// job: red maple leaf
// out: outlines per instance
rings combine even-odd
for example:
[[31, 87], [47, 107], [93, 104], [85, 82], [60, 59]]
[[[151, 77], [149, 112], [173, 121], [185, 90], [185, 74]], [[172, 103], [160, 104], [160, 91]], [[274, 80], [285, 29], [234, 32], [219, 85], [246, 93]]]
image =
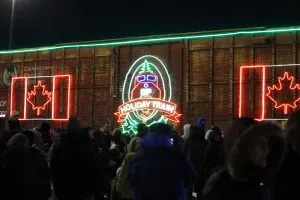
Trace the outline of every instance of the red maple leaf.
[[[51, 92], [47, 92], [49, 91], [45, 90], [45, 86], [44, 84], [43, 86], [41, 81], [38, 81], [37, 85], [34, 85], [34, 90], [28, 93], [27, 100], [32, 106], [33, 111], [34, 110], [37, 110], [37, 115], [40, 115], [41, 110], [45, 110], [46, 105], [51, 101]], [[39, 97], [39, 101], [34, 101], [34, 98], [38, 97]]]
[[[284, 107], [284, 114], [287, 114], [288, 112], [288, 107], [293, 108], [293, 109], [297, 108], [297, 103], [300, 99], [299, 95], [296, 95], [299, 97], [294, 100], [288, 103], [289, 102], [284, 102], [288, 100], [276, 100], [272, 97], [272, 93], [277, 92], [281, 93], [282, 89], [287, 89], [290, 91], [295, 93], [296, 92], [300, 90], [300, 85], [294, 83], [295, 78], [294, 77], [289, 75], [288, 72], [285, 72], [283, 76], [284, 77], [278, 77], [278, 85], [276, 86], [275, 84], [271, 86], [268, 86], [267, 89], [268, 91], [266, 95], [275, 105], [275, 107], [276, 109]], [[289, 85], [288, 87], [286, 83], [290, 84]], [[285, 84], [282, 83], [284, 82]]]

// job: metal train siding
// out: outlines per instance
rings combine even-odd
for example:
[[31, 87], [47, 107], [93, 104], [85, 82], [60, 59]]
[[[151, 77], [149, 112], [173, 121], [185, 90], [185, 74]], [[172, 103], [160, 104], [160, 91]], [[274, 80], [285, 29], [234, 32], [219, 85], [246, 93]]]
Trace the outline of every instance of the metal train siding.
[[[72, 76], [70, 107], [70, 115], [75, 115], [79, 117], [83, 125], [99, 128], [102, 122], [108, 119], [117, 125], [114, 113], [121, 102], [121, 91], [125, 75], [130, 66], [138, 57], [149, 54], [159, 57], [166, 65], [170, 73], [174, 92], [172, 101], [178, 103], [178, 111], [182, 113], [181, 125], [195, 122], [197, 116], [204, 116], [209, 123], [225, 128], [230, 119], [238, 116], [239, 92], [239, 68], [243, 65], [265, 65], [299, 63], [300, 55], [299, 34], [300, 28], [283, 28], [281, 29], [258, 29], [242, 31], [226, 31], [217, 33], [213, 32], [161, 36], [144, 38], [136, 38], [113, 41], [106, 41], [60, 45], [39, 49], [29, 49], [13, 51], [0, 51], [0, 74], [2, 75], [7, 67], [11, 63], [17, 67], [17, 76], [46, 76], [68, 74]], [[0, 110], [10, 112], [10, 87], [4, 84], [4, 79], [0, 77]], [[26, 127], [39, 125], [40, 121], [24, 121], [22, 125]], [[254, 101], [258, 100], [254, 97], [249, 99], [250, 113], [255, 111]], [[296, 80], [300, 79], [299, 68], [294, 66], [293, 71], [296, 75]], [[61, 126], [67, 122], [53, 121], [54, 126]]]

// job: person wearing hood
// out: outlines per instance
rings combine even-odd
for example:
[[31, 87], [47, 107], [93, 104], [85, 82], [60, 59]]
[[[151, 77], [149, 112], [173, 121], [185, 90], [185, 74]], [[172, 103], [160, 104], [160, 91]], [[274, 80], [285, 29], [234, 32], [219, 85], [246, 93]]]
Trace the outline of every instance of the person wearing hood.
[[[203, 157], [205, 149], [207, 145], [207, 141], [205, 139], [205, 120], [202, 116], [197, 119], [197, 124], [190, 127], [190, 137], [185, 141], [184, 148], [184, 152], [187, 156], [188, 159], [191, 163], [195, 169], [197, 173], [197, 178], [194, 187], [195, 192], [199, 195], [198, 196], [202, 193], [202, 189], [204, 185], [204, 174]], [[193, 190], [189, 191], [189, 200], [190, 198], [191, 200], [193, 191], [191, 191]]]
[[300, 109], [291, 114], [287, 122], [286, 126], [285, 135], [287, 143], [287, 149], [285, 158], [283, 162], [283, 165], [277, 178], [276, 183], [276, 200], [286, 199], [287, 198], [290, 200], [299, 200], [300, 198], [299, 188], [300, 182], [300, 137]]
[[55, 196], [59, 199], [67, 200], [71, 200], [92, 199], [95, 194], [95, 187], [96, 183], [95, 180], [98, 174], [96, 169], [97, 165], [97, 161], [95, 158], [95, 149], [87, 129], [83, 130], [81, 127], [80, 121], [75, 117], [70, 117], [68, 122], [66, 134], [62, 135], [61, 141], [53, 150], [52, 156], [50, 162], [50, 167], [52, 175]]
[[226, 132], [224, 135], [224, 149], [225, 159], [225, 163], [227, 163], [228, 157], [232, 147], [233, 147], [236, 141], [241, 135], [245, 130], [252, 126], [256, 124], [258, 124], [259, 123], [252, 118], [244, 117], [241, 118], [238, 118], [234, 119], [230, 122]]
[[183, 133], [182, 137], [184, 140], [185, 142], [188, 138], [189, 140], [190, 134], [190, 132], [191, 124], [185, 124], [183, 127]]
[[203, 200], [219, 200], [223, 199], [240, 200], [273, 200], [275, 195], [274, 186], [274, 179], [280, 168], [284, 156], [285, 146], [284, 138], [281, 129], [278, 125], [270, 123], [260, 123], [249, 128], [239, 137], [231, 149], [228, 159], [228, 169], [223, 169], [213, 174], [207, 182], [203, 191]]
[[128, 145], [128, 152], [125, 157], [120, 168], [117, 171], [117, 177], [116, 190], [118, 193], [121, 199], [125, 199], [129, 200], [130, 199], [134, 199], [134, 194], [129, 182], [128, 177], [129, 166], [132, 161], [140, 150], [140, 147], [141, 139], [137, 139], [134, 143], [131, 143], [131, 145]]
[[204, 176], [204, 180], [207, 180], [213, 172], [217, 170], [218, 168], [222, 168], [224, 164], [224, 149], [221, 129], [217, 127], [212, 127], [211, 132], [208, 137], [208, 144], [205, 150], [203, 157]]
[[131, 163], [129, 169], [129, 178], [132, 189], [133, 187], [134, 195], [136, 200], [187, 200], [187, 190], [191, 187], [192, 179], [194, 175], [192, 167], [189, 163], [184, 155], [174, 147], [171, 139], [172, 133], [171, 127], [168, 124], [158, 123], [151, 126], [147, 135], [143, 139], [141, 143], [141, 151]]
[[1, 188], [0, 199], [4, 199], [17, 200], [21, 199], [40, 200], [48, 200], [51, 195], [50, 179], [50, 175], [47, 162], [44, 156], [40, 151], [35, 148], [30, 148], [30, 143], [28, 139], [25, 135], [21, 133], [16, 133], [7, 143], [7, 149], [5, 153], [0, 156], [0, 182]]

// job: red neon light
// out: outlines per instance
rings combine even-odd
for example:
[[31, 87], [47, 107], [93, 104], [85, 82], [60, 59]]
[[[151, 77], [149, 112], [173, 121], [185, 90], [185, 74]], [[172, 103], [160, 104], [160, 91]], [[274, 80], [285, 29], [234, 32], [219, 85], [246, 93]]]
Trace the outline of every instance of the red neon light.
[[[51, 96], [51, 92], [48, 92], [48, 90], [45, 90], [46, 85], [42, 85], [42, 82], [40, 81], [39, 80], [37, 85], [34, 85], [34, 90], [29, 93], [28, 94], [27, 101], [32, 105], [32, 109], [35, 110], [37, 110], [37, 115], [39, 116], [41, 112], [41, 110], [45, 110], [47, 104], [48, 105], [52, 99]], [[42, 88], [42, 96], [46, 96], [47, 97], [47, 101], [42, 105], [44, 106], [35, 106], [35, 104], [36, 103], [32, 102], [32, 97], [37, 95], [37, 88]], [[27, 85], [27, 79], [25, 79], [25, 85]], [[25, 106], [24, 105], [24, 110], [26, 110], [26, 106]], [[24, 113], [24, 117], [26, 120], [26, 116]], [[26, 102], [25, 104], [26, 105]]]
[[300, 90], [300, 85], [298, 84], [294, 84], [295, 79], [294, 76], [290, 76], [288, 72], [285, 72], [283, 76], [284, 77], [278, 77], [278, 80], [279, 86], [276, 86], [275, 84], [270, 87], [270, 86], [267, 87], [268, 91], [269, 92], [265, 95], [275, 104], [275, 108], [278, 109], [283, 107], [284, 109], [284, 114], [287, 114], [288, 112], [288, 107], [290, 107], [294, 109], [297, 108], [297, 103], [300, 99], [300, 97], [296, 99], [293, 103], [280, 103], [273, 98], [272, 99], [271, 92], [277, 91], [281, 91], [283, 89], [282, 82], [282, 81], [286, 81], [285, 80], [290, 82], [289, 89], [292, 91], [297, 89]]
[[[177, 104], [157, 98], [138, 98], [140, 99], [135, 99], [129, 102], [123, 104], [118, 107], [118, 112], [114, 113], [114, 115], [118, 116], [118, 121], [119, 123], [124, 122], [125, 119], [128, 113], [134, 112], [138, 110], [145, 110], [143, 109], [152, 110], [156, 110], [161, 112], [165, 114], [164, 116], [169, 119], [169, 120], [177, 123], [180, 122], [178, 118], [182, 115], [176, 112], [176, 110]], [[142, 102], [144, 101], [149, 101], [149, 105], [145, 107], [142, 107], [133, 109], [129, 109], [129, 111], [122, 111], [122, 109], [120, 109], [126, 105], [133, 104], [134, 104], [138, 102]], [[157, 106], [150, 106], [152, 102], [156, 102], [155, 101], [162, 103], [168, 104], [171, 106], [173, 106], [173, 110], [172, 112], [169, 110], [160, 108]]]
[[66, 118], [55, 118], [55, 116], [54, 109], [56, 100], [53, 92], [52, 95], [52, 107], [51, 118], [45, 118], [27, 119], [26, 113], [27, 109], [26, 103], [24, 103], [24, 113], [23, 118], [18, 119], [21, 120], [44, 120], [63, 121], [67, 121], [69, 118], [70, 114], [71, 92], [70, 93], [71, 85], [71, 75], [58, 75], [54, 76], [36, 76], [28, 77], [14, 77], [12, 78], [11, 87], [10, 111], [10, 115], [12, 115], [14, 111], [13, 108], [13, 101], [15, 100], [14, 95], [14, 86], [15, 80], [21, 79], [25, 79], [25, 85], [24, 102], [28, 101], [27, 100], [27, 81], [28, 79], [45, 78], [53, 78], [53, 87], [52, 89], [54, 92], [57, 79], [58, 78], [63, 77], [67, 77], [68, 79], [68, 88], [67, 86], [68, 91], [67, 110], [67, 114]]
[[244, 93], [242, 88], [243, 82], [243, 77], [244, 77], [243, 73], [244, 69], [258, 68], [262, 68], [263, 73], [262, 76], [262, 107], [261, 118], [256, 120], [262, 121], [265, 117], [265, 75], [266, 77], [265, 68], [267, 68], [263, 65], [256, 65], [254, 66], [242, 66], [240, 69], [240, 77], [239, 94], [239, 117], [242, 117], [243, 99], [243, 95]]
[[[27, 116], [27, 112], [25, 111], [27, 111], [26, 107], [27, 108], [26, 98], [27, 90], [27, 85], [28, 81], [27, 83], [27, 78], [25, 78], [25, 84], [26, 88], [25, 86], [24, 97], [24, 118], [25, 120]], [[39, 108], [38, 111], [39, 113]]]

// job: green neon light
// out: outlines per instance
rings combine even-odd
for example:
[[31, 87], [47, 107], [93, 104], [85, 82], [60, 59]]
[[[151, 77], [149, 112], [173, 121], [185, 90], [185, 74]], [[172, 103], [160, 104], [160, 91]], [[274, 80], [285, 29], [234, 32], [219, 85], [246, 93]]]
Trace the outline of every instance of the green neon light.
[[164, 36], [156, 38], [142, 39], [137, 39], [118, 41], [108, 42], [106, 41], [97, 43], [81, 44], [74, 44], [54, 46], [44, 47], [33, 48], [13, 50], [4, 50], [0, 51], [0, 54], [9, 54], [22, 53], [35, 52], [55, 50], [62, 49], [73, 48], [96, 47], [100, 47], [120, 45], [131, 45], [145, 43], [166, 42], [170, 41], [179, 40], [192, 39], [196, 39], [216, 37], [223, 37], [241, 35], [257, 34], [272, 33], [279, 33], [296, 31], [300, 31], [300, 27], [291, 27], [293, 28], [266, 29], [262, 30], [240, 31], [223, 33], [203, 34], [197, 34], [185, 36], [186, 35], [172, 36]]
[[[145, 60], [145, 62], [138, 67], [136, 69], [132, 75], [131, 74], [131, 79], [129, 85], [128, 85], [130, 90], [135, 75], [141, 66], [143, 70], [145, 67], [145, 65], [152, 65], [158, 72], [161, 78], [162, 78], [163, 90], [166, 91], [165, 85], [165, 81], [159, 69], [152, 63]], [[150, 55], [146, 55], [140, 58], [142, 59], [148, 57], [153, 58], [160, 62], [160, 63], [163, 67], [167, 75], [168, 79], [167, 78], [169, 85], [169, 90], [170, 92], [168, 101], [172, 100], [171, 99], [172, 94], [171, 79], [170, 77], [167, 69], [163, 63], [160, 59], [154, 56]], [[157, 113], [157, 111], [156, 111], [153, 113], [145, 119], [144, 120], [146, 121], [154, 117]], [[124, 88], [125, 88], [127, 77], [128, 76], [132, 68], [133, 66], [134, 68], [134, 63], [131, 68], [129, 70], [127, 74], [123, 86], [124, 84]], [[136, 114], [138, 113], [134, 112], [134, 115], [141, 120], [143, 120]], [[165, 101], [166, 97], [166, 93], [164, 92], [163, 100], [164, 99]], [[130, 94], [128, 91], [128, 99], [130, 99]], [[122, 96], [123, 103], [125, 102], [124, 99], [124, 97]], [[123, 96], [124, 93], [124, 89], [122, 94]]]
[[[166, 98], [169, 102], [171, 100], [172, 92], [171, 79], [167, 69], [163, 62], [158, 58], [154, 56], [150, 55], [145, 55], [136, 60], [131, 66], [126, 75], [125, 78], [123, 85], [122, 96], [122, 101], [124, 104], [127, 100], [131, 100], [131, 92], [134, 78], [135, 78], [138, 73], [139, 69], [141, 71], [148, 71], [152, 69], [155, 69], [159, 74], [162, 80], [163, 92], [163, 99], [166, 100]], [[128, 134], [132, 131], [135, 135], [136, 133], [137, 125], [142, 122], [149, 121], [147, 120], [152, 120], [150, 124], [148, 124], [148, 126], [152, 125], [152, 124], [160, 122], [167, 123], [168, 119], [162, 115], [160, 116], [158, 120], [154, 120], [154, 118], [158, 112], [159, 111], [155, 111], [149, 116], [146, 119], [140, 118], [136, 112], [131, 113], [126, 116], [125, 120], [121, 126], [123, 133]], [[154, 63], [148, 61], [149, 58], [153, 59], [157, 62], [162, 66], [163, 70], [167, 77], [167, 79], [165, 80], [163, 78], [163, 74], [159, 69]], [[166, 85], [165, 81], [168, 81], [168, 91], [166, 89]], [[138, 62], [139, 62], [142, 61], [142, 64], [136, 66]], [[134, 116], [137, 120], [136, 120], [132, 117]], [[125, 91], [127, 91], [127, 94], [125, 94]], [[167, 97], [167, 92], [168, 92], [168, 96]], [[124, 98], [127, 96], [127, 99]], [[131, 76], [131, 78], [128, 77]], [[126, 84], [129, 83], [128, 85]]]
[[[164, 82], [163, 77], [159, 69], [152, 63], [145, 60], [145, 61], [142, 65], [142, 71], [145, 67], [145, 65], [150, 65], [155, 68], [158, 72], [161, 78], [162, 78], [163, 90], [164, 91], [166, 91], [165, 84], [165, 80]], [[166, 75], [167, 73], [168, 78], [170, 93], [168, 101], [170, 101], [172, 93], [171, 80], [167, 70], [162, 62], [156, 57], [155, 56], [147, 55], [147, 57], [151, 57], [155, 58], [160, 62], [161, 62], [162, 66], [164, 66], [164, 67], [166, 71]], [[137, 71], [140, 67], [140, 65], [134, 72], [130, 81], [129, 86], [130, 87]], [[145, 121], [149, 120], [150, 119], [155, 115], [157, 114], [157, 111], [156, 111], [146, 118]], [[142, 120], [137, 114], [138, 113], [134, 112], [134, 115], [138, 118]], [[166, 97], [166, 93], [165, 92], [163, 98], [165, 101]], [[128, 93], [128, 99], [130, 99], [130, 93]], [[124, 81], [124, 87], [125, 85], [126, 81], [125, 83]]]

